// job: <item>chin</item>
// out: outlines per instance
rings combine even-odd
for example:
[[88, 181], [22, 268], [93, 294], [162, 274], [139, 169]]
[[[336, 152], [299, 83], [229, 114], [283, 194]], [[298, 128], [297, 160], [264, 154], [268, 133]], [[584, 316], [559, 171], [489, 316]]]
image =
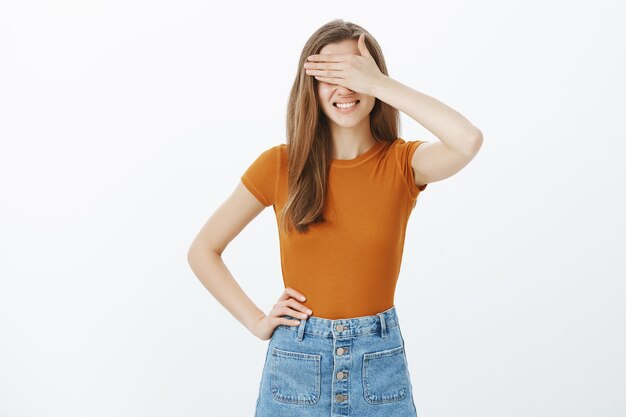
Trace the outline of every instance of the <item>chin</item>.
[[352, 127], [356, 126], [362, 122], [365, 117], [362, 116], [360, 117], [356, 115], [351, 115], [348, 117], [343, 117], [334, 113], [333, 108], [324, 112], [328, 120], [342, 127]]
[[338, 126], [344, 128], [353, 128], [359, 125], [362, 122], [359, 120], [352, 123], [348, 123], [336, 121], [333, 120], [334, 123]]

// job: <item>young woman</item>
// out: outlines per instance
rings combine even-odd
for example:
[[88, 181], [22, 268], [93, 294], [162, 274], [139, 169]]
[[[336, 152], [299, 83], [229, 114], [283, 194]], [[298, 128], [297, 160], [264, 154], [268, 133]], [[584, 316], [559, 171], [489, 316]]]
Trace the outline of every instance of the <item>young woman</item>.
[[[360, 26], [338, 19], [321, 26], [304, 45], [288, 105], [287, 142], [264, 150], [241, 176], [241, 183], [209, 219], [191, 245], [188, 258], [193, 271], [217, 300], [258, 338], [269, 341], [254, 417], [335, 416], [375, 416], [417, 417], [404, 343], [393, 299], [402, 257], [406, 226], [419, 194], [431, 183], [452, 176], [470, 162], [482, 145], [482, 132], [450, 107], [389, 77], [382, 51], [374, 38]], [[273, 206], [279, 231], [282, 273], [285, 289], [268, 315], [261, 311], [240, 288], [219, 256], [228, 244], [254, 218], [268, 206]], [[440, 141], [405, 140], [398, 137], [401, 110], [432, 132]]]

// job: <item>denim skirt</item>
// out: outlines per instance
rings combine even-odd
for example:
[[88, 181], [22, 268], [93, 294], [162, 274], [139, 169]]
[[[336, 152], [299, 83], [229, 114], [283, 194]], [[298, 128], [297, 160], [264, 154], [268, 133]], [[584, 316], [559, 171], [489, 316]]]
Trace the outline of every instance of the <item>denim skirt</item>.
[[[417, 417], [404, 343], [395, 306], [374, 315], [332, 320], [311, 315], [297, 326], [280, 325], [276, 327], [268, 346], [257, 399], [255, 417]], [[289, 320], [295, 317], [285, 315]]]

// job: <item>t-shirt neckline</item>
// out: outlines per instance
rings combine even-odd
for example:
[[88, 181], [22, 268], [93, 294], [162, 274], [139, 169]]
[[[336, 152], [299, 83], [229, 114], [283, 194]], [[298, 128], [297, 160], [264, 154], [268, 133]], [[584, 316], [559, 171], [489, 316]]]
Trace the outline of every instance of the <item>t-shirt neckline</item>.
[[370, 147], [367, 151], [360, 155], [354, 158], [345, 160], [337, 159], [331, 159], [331, 167], [339, 167], [343, 168], [358, 165], [365, 161], [375, 154], [379, 150], [383, 147], [384, 141], [377, 140], [375, 144]]

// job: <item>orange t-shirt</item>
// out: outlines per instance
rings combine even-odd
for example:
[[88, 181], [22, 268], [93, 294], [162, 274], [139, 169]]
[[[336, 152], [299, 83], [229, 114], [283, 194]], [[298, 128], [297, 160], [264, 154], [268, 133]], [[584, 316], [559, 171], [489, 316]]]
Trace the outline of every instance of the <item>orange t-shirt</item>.
[[[332, 159], [328, 180], [328, 195], [323, 213], [327, 222], [310, 224], [308, 233], [301, 234], [294, 230], [287, 236], [279, 226], [281, 266], [284, 284], [304, 294], [307, 298], [304, 304], [313, 311], [312, 315], [329, 319], [348, 318], [377, 314], [394, 306], [394, 295], [401, 264], [407, 223], [418, 195], [427, 185], [416, 187], [410, 161], [416, 149], [424, 140], [406, 141], [398, 137], [387, 147], [390, 142], [378, 142], [364, 153], [351, 160]], [[273, 205], [277, 221], [287, 199], [287, 175], [288, 161], [287, 144], [280, 144], [263, 151], [241, 176], [241, 180], [250, 192], [265, 206]]]

